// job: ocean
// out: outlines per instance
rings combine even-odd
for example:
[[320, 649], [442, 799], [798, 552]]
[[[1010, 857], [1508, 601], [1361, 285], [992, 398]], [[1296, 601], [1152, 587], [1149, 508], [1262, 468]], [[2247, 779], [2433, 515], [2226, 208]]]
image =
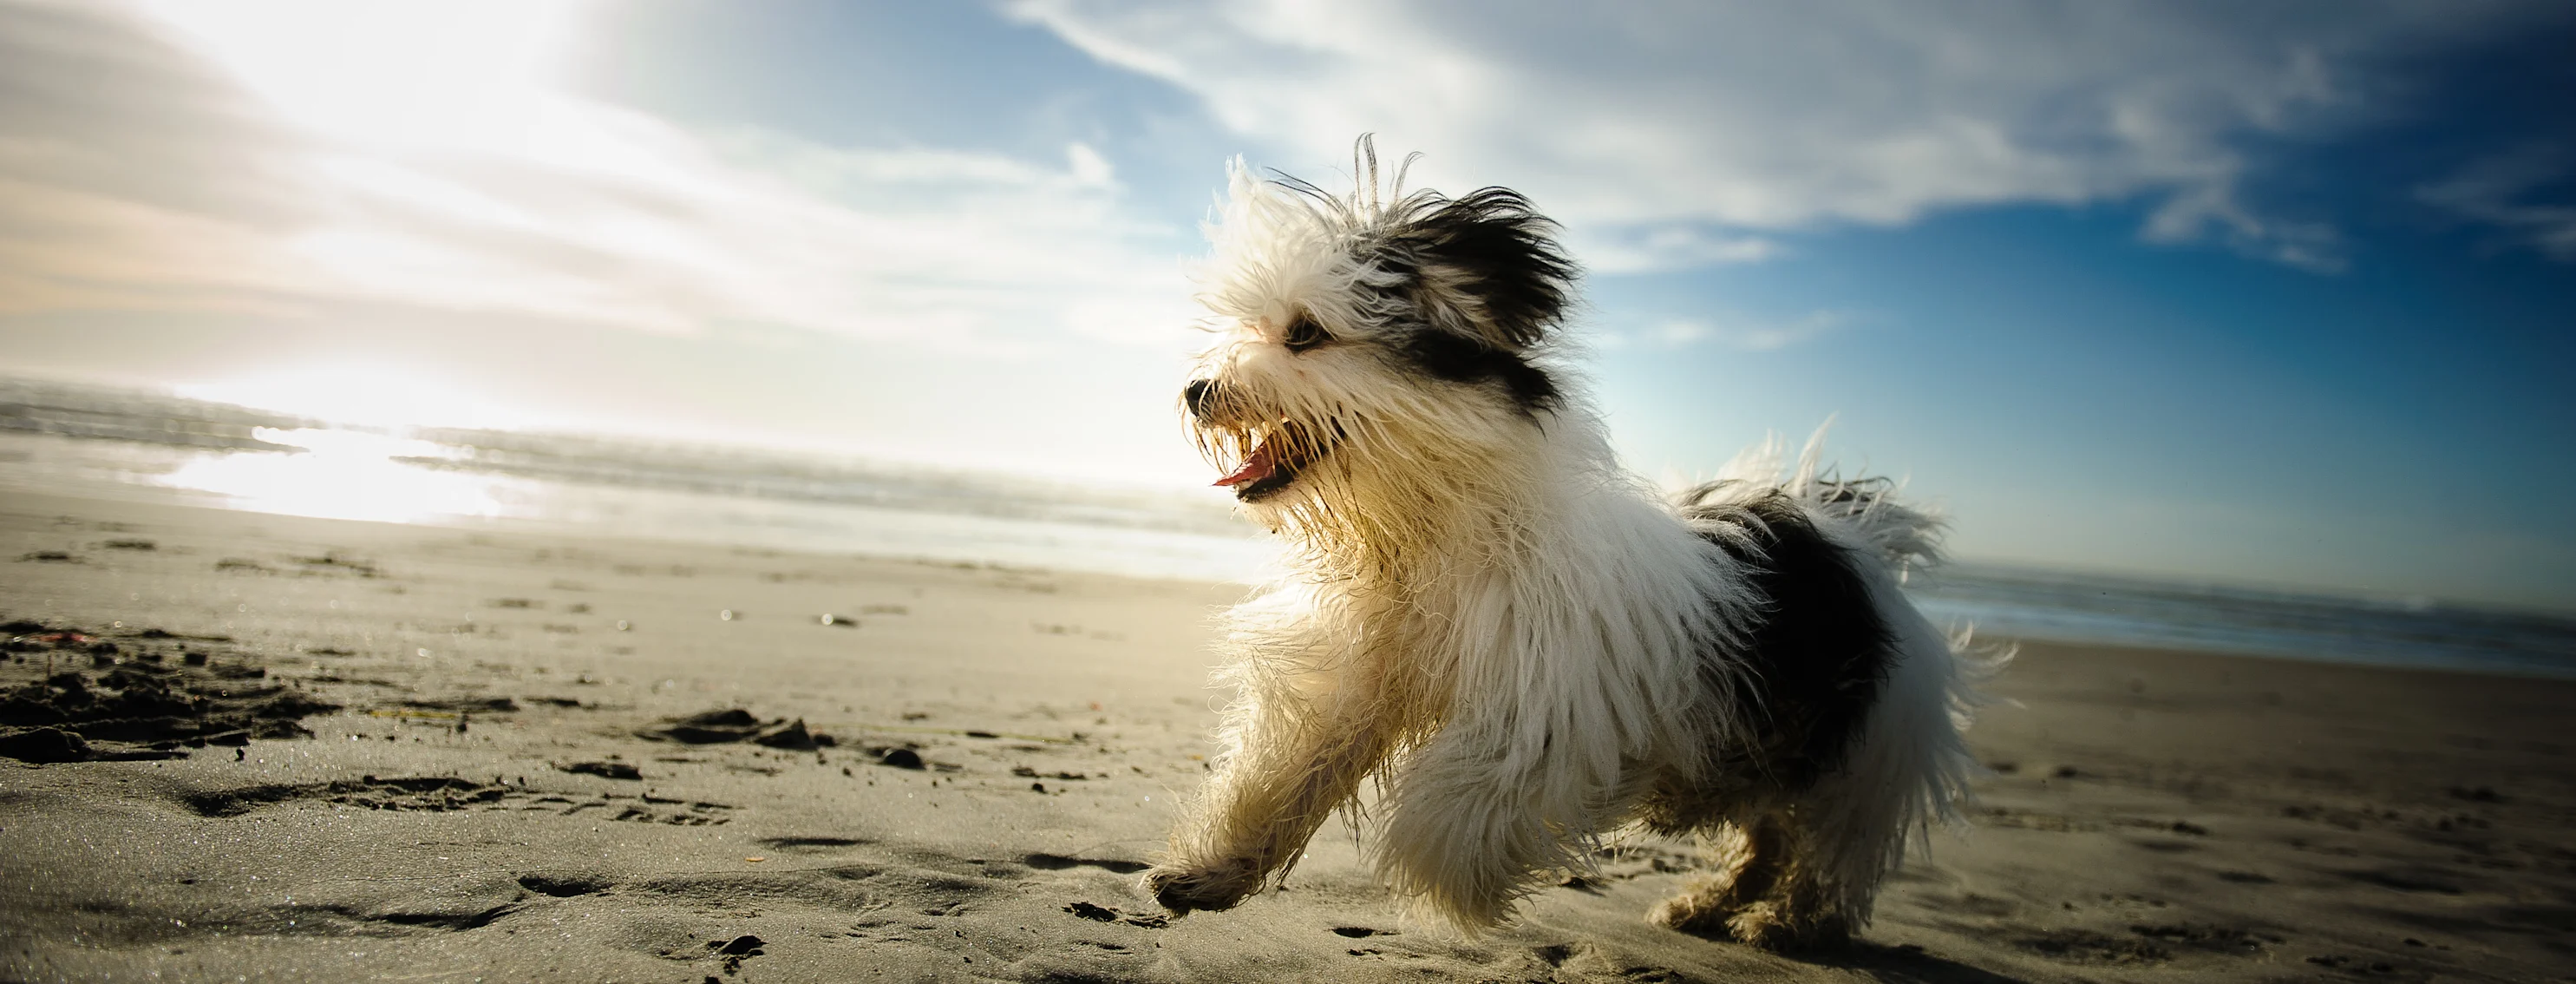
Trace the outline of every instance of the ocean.
[[[1271, 568], [1274, 546], [1232, 514], [1221, 491], [1062, 482], [778, 450], [499, 430], [367, 428], [159, 394], [0, 378], [0, 490], [182, 504], [329, 518], [563, 532], [1185, 579], [1259, 582]], [[1987, 637], [2202, 650], [2321, 661], [2576, 678], [2576, 618], [2409, 599], [2388, 599], [1963, 563], [1912, 580], [1907, 589], [1936, 621]]]

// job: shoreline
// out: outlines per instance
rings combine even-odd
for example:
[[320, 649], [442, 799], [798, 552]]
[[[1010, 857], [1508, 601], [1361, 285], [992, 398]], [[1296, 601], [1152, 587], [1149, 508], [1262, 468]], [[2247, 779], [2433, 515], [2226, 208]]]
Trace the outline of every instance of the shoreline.
[[[2335, 976], [2412, 980], [2463, 975], [2545, 979], [2576, 954], [2576, 749], [2559, 734], [2576, 682], [2184, 652], [2027, 642], [1969, 738], [1989, 768], [1966, 836], [1945, 835], [1890, 883], [1863, 945], [1842, 954], [1786, 958], [1645, 926], [1641, 913], [1697, 865], [1686, 845], [1637, 839], [1600, 858], [1600, 871], [1535, 897], [1516, 926], [1473, 941], [1408, 924], [1370, 878], [1347, 828], [1330, 824], [1288, 886], [1234, 911], [1168, 920], [1130, 884], [1204, 767], [1219, 695], [1205, 687], [1210, 618], [1241, 586], [573, 536], [320, 520], [199, 508], [0, 494], [0, 614], [117, 643], [116, 664], [69, 656], [93, 681], [120, 665], [186, 670], [189, 647], [261, 677], [184, 683], [202, 690], [267, 686], [337, 707], [293, 719], [313, 736], [187, 747], [183, 758], [0, 765], [0, 965], [13, 980], [258, 976], [363, 979], [449, 973], [546, 980], [758, 980], [880, 975], [929, 980], [1831, 980], [2184, 980]], [[693, 714], [747, 710], [739, 737], [695, 743], [644, 737]], [[25, 651], [0, 666], [9, 689], [43, 675]]]

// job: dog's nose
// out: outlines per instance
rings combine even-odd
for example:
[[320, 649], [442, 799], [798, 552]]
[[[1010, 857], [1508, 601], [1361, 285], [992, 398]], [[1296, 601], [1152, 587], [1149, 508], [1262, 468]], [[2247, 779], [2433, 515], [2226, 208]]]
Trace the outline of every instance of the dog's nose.
[[1215, 388], [1212, 380], [1191, 380], [1184, 388], [1183, 397], [1184, 407], [1192, 414], [1203, 414]]

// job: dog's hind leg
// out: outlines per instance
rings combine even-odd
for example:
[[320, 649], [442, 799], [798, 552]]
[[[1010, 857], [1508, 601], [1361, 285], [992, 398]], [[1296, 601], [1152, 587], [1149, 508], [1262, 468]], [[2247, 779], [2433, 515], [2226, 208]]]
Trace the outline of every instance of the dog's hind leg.
[[1766, 894], [1777, 880], [1786, 850], [1785, 831], [1764, 819], [1754, 818], [1742, 826], [1729, 824], [1707, 839], [1702, 852], [1716, 865], [1715, 873], [1692, 881], [1683, 892], [1657, 905], [1646, 917], [1650, 922], [1697, 936], [1731, 937], [1726, 923], [1736, 912]]
[[1812, 823], [1786, 809], [1774, 815], [1768, 823], [1776, 832], [1773, 853], [1761, 860], [1770, 867], [1769, 885], [1725, 919], [1728, 935], [1740, 942], [1775, 951], [1836, 947], [1848, 942], [1855, 928], [1854, 913], [1845, 911], [1846, 887], [1837, 882], [1837, 861], [1821, 850], [1825, 844]]
[[1649, 921], [1695, 935], [1726, 938], [1775, 951], [1835, 945], [1847, 940], [1853, 926], [1842, 908], [1842, 891], [1830, 881], [1834, 869], [1814, 854], [1818, 838], [1791, 810], [1769, 811], [1727, 831], [1716, 848], [1719, 871], [1659, 905], [1648, 914]]

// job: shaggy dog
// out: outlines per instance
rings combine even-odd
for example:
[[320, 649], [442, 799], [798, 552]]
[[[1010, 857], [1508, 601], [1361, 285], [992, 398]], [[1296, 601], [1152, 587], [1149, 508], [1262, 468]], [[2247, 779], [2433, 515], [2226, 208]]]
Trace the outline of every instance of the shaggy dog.
[[1368, 815], [1377, 875], [1416, 907], [1471, 932], [1506, 921], [1519, 899], [1590, 862], [1605, 836], [1629, 828], [1705, 835], [1720, 847], [1716, 875], [1659, 905], [1648, 918], [1674, 928], [1776, 948], [1835, 943], [1866, 923], [1878, 885], [1930, 823], [1949, 816], [1972, 765], [1961, 744], [1977, 670], [1897, 589], [1908, 567], [1935, 562], [1938, 523], [1895, 501], [1884, 479], [1841, 480], [1819, 472], [1813, 446], [1785, 474], [1777, 444], [1738, 460], [1724, 477], [1667, 501], [1616, 464], [1601, 422], [1554, 351], [1577, 271], [1529, 201], [1501, 187], [1450, 198], [1428, 191], [1379, 193], [1375, 154], [1362, 139], [1357, 190], [1338, 198], [1295, 179], [1260, 180], [1235, 162], [1202, 298], [1219, 333], [1182, 398], [1194, 431], [1246, 512], [1287, 544], [1292, 573], [1228, 614], [1228, 679], [1241, 695], [1227, 713], [1218, 766], [1142, 884], [1173, 911], [1224, 910], [1284, 878], [1322, 822], [1377, 780]]

